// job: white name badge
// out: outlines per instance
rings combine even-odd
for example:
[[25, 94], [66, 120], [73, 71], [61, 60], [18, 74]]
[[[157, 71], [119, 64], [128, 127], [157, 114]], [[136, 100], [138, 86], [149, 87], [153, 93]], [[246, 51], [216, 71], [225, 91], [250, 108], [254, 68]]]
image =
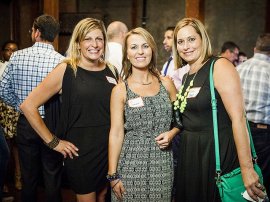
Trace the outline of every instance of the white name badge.
[[115, 79], [111, 77], [107, 76], [106, 77], [106, 78], [110, 84], [111, 83], [117, 85], [117, 83]]
[[129, 107], [133, 107], [133, 108], [137, 107], [141, 107], [144, 106], [144, 103], [141, 97], [137, 97], [139, 98], [136, 98], [128, 100], [128, 103]]
[[187, 98], [193, 98], [197, 96], [201, 88], [202, 87], [194, 87], [196, 88], [191, 88], [188, 94]]

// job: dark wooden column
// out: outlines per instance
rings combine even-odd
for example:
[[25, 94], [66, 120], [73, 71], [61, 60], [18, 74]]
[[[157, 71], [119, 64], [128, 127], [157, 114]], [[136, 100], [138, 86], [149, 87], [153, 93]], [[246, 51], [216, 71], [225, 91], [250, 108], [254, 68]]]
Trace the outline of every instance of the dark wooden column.
[[137, 27], [137, 20], [138, 10], [137, 12], [138, 8], [138, 5], [137, 0], [132, 0], [132, 4], [131, 15], [131, 29]]
[[[44, 0], [43, 5], [43, 12], [54, 17], [55, 17], [55, 19], [59, 20], [59, 0]], [[58, 37], [57, 37], [54, 42], [54, 44], [53, 44], [56, 50], [58, 50]]]
[[202, 22], [204, 22], [204, 0], [186, 0], [186, 4], [185, 13], [186, 17], [193, 17], [198, 19]]
[[268, 0], [266, 4], [266, 14], [265, 21], [266, 19], [265, 28], [265, 32], [270, 33], [270, 1]]

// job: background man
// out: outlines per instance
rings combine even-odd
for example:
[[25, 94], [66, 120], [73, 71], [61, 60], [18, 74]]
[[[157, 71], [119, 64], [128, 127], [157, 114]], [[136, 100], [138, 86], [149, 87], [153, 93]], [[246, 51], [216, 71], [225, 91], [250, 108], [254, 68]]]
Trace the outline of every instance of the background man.
[[262, 171], [264, 179], [264, 184], [266, 188], [268, 195], [270, 194], [270, 33], [260, 35], [257, 39], [256, 46], [254, 49], [254, 56], [238, 66], [237, 69], [239, 73], [242, 85], [244, 95], [247, 118], [249, 120], [254, 143], [256, 152], [258, 156], [258, 163]]
[[107, 29], [108, 45], [108, 53], [106, 53], [106, 60], [117, 68], [119, 74], [121, 72], [122, 68], [122, 56], [123, 58], [122, 48], [124, 41], [125, 36], [128, 31], [128, 29], [126, 25], [122, 22], [118, 21], [113, 21], [115, 22], [110, 23]]
[[172, 77], [174, 73], [175, 68], [172, 55], [172, 49], [173, 39], [174, 27], [170, 26], [172, 27], [167, 27], [166, 32], [165, 30], [163, 44], [164, 48], [170, 55], [169, 59], [168, 60], [163, 66], [162, 71], [161, 69], [161, 74], [164, 76], [168, 76]]
[[[16, 52], [12, 55], [6, 69], [3, 74], [3, 78], [0, 84], [0, 97], [7, 103], [14, 107], [18, 112], [21, 104], [32, 90], [34, 88], [41, 82], [51, 70], [65, 58], [55, 51], [52, 44], [59, 31], [59, 24], [52, 16], [46, 15], [42, 15], [35, 19], [33, 23], [31, 36], [34, 43], [33, 46]], [[37, 200], [36, 196], [38, 183], [41, 173], [43, 174], [45, 188], [45, 192], [47, 197], [46, 201], [57, 202], [61, 201], [61, 194], [60, 189], [61, 181], [62, 159], [62, 154], [48, 148], [42, 141], [38, 134], [34, 131], [25, 117], [21, 114], [18, 121], [17, 128], [17, 135], [16, 139], [19, 151], [19, 156], [21, 167], [22, 180], [23, 184], [22, 189], [22, 202], [36, 202]], [[40, 106], [39, 111], [43, 118], [45, 117], [44, 106]], [[40, 172], [41, 167], [43, 172]]]
[[6, 67], [7, 63], [9, 60], [13, 52], [17, 51], [18, 49], [18, 45], [15, 41], [11, 40], [10, 40], [6, 42], [5, 42], [2, 47], [2, 60], [0, 62], [0, 80], [1, 78], [1, 77]]
[[163, 42], [164, 48], [169, 54], [170, 52], [170, 56], [168, 60], [163, 66], [161, 73], [163, 76], [167, 76], [171, 78], [172, 79], [174, 83], [176, 88], [178, 89], [180, 88], [182, 83], [182, 79], [185, 73], [187, 73], [189, 70], [189, 66], [187, 66], [187, 65], [180, 68], [179, 67], [175, 67], [172, 52], [173, 39], [174, 29], [175, 27], [170, 26], [169, 28], [168, 26], [164, 34], [164, 38]]
[[230, 61], [235, 65], [238, 60], [238, 56], [240, 48], [233, 42], [232, 41], [228, 41], [226, 42], [222, 45], [221, 52], [220, 56], [223, 57], [227, 58]]
[[[175, 67], [175, 65], [173, 59], [172, 51], [174, 32], [175, 27], [171, 26], [167, 28], [164, 34], [164, 36], [163, 45], [165, 50], [169, 53], [170, 53], [170, 56], [168, 60], [163, 66], [161, 73], [163, 76], [167, 76], [171, 78], [172, 79], [177, 90], [181, 87], [182, 83], [182, 79], [185, 73], [189, 72], [189, 66], [187, 65], [180, 68]], [[174, 167], [175, 169], [177, 165], [178, 152], [180, 141], [180, 134], [178, 134], [173, 138], [172, 143], [173, 157]], [[174, 185], [172, 194], [175, 195], [175, 185]]]

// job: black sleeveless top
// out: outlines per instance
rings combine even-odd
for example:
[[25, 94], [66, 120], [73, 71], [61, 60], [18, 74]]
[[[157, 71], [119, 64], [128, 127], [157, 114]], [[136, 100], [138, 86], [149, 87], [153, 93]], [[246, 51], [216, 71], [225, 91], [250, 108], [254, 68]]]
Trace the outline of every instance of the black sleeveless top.
[[62, 101], [60, 121], [59, 127], [57, 129], [57, 134], [61, 135], [66, 133], [71, 127], [84, 127], [93, 126], [110, 125], [110, 97], [112, 89], [117, 83], [117, 81], [114, 75], [107, 65], [104, 70], [100, 71], [89, 71], [84, 69], [80, 67], [77, 67], [77, 71], [75, 76], [73, 69], [68, 65], [65, 72], [63, 79], [62, 90]]

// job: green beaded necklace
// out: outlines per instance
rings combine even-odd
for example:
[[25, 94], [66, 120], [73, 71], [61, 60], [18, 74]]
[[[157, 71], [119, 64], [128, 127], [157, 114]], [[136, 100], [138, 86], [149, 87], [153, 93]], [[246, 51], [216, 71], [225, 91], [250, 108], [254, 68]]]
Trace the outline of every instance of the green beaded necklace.
[[176, 98], [177, 97], [175, 102], [174, 103], [174, 110], [180, 109], [180, 112], [183, 113], [186, 107], [187, 103], [187, 97], [190, 90], [193, 86], [194, 84], [194, 80], [198, 72], [198, 70], [194, 75], [188, 86], [182, 96], [182, 92], [184, 88], [188, 74], [185, 78], [185, 79], [184, 83], [181, 86], [179, 91], [180, 92], [176, 94]]

